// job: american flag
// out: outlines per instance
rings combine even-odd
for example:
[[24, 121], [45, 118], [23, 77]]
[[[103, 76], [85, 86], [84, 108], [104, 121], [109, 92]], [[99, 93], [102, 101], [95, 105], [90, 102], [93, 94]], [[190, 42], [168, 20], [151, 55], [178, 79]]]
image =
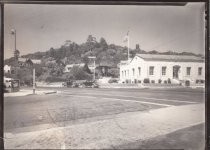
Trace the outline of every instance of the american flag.
[[127, 42], [129, 37], [128, 33], [129, 35], [129, 30], [124, 38], [123, 42]]

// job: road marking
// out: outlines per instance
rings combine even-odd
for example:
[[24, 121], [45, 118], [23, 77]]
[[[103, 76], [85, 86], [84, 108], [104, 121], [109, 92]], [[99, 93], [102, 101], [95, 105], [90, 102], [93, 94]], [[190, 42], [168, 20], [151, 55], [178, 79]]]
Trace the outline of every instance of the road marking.
[[[153, 98], [151, 97], [141, 97], [129, 96], [117, 95], [113, 95], [116, 96], [130, 98], [136, 98], [149, 99], [154, 100], [165, 101], [170, 102], [185, 103], [194, 104], [198, 102], [193, 102], [180, 100], [168, 99]], [[111, 96], [110, 94], [104, 94], [90, 93], [76, 93], [79, 94], [85, 95], [83, 94], [92, 95], [98, 95], [98, 96], [102, 95]]]
[[125, 99], [111, 98], [103, 98], [101, 99], [106, 99], [120, 101], [124, 101], [133, 102], [142, 103], [156, 105], [169, 107], [170, 106], [174, 106], [176, 105], [162, 104], [158, 103], [146, 102], [134, 100]]
[[[100, 99], [105, 99], [117, 101], [122, 101], [135, 102], [139, 103], [150, 104], [155, 105], [168, 107], [170, 106], [174, 106], [176, 105], [162, 104], [158, 103], [146, 102], [134, 100], [125, 99], [111, 98], [103, 98], [103, 97]], [[78, 97], [93, 98], [101, 98], [99, 97], [91, 96], [87, 96], [75, 95], [68, 95], [74, 97]]]

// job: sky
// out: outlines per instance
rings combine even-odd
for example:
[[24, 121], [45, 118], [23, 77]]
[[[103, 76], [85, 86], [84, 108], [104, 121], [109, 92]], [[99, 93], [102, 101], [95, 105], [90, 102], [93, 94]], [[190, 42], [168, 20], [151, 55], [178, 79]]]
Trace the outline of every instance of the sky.
[[161, 6], [129, 5], [49, 5], [27, 4], [5, 4], [4, 21], [4, 59], [9, 58], [13, 56], [14, 46], [14, 35], [11, 35], [11, 29], [16, 29], [17, 41], [17, 48], [20, 52], [20, 55], [23, 55], [40, 51], [48, 51], [51, 47], [55, 48], [59, 48], [66, 40], [70, 40], [79, 44], [86, 42], [88, 35], [93, 35], [99, 41], [101, 37], [105, 38], [108, 44], [114, 44], [124, 46], [127, 44], [122, 41], [129, 30], [130, 44], [129, 48], [135, 48], [135, 44], [139, 44], [141, 49], [146, 50], [144, 51], [156, 50], [160, 52], [168, 51], [183, 52], [192, 52], [198, 54], [204, 54], [205, 31], [204, 30], [204, 17], [205, 3], [189, 3], [184, 6]]

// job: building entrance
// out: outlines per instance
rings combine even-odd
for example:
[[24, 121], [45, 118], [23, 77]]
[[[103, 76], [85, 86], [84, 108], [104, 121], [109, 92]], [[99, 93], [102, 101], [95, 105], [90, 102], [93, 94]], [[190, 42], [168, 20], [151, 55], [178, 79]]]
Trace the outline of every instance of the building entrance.
[[180, 66], [179, 65], [175, 65], [174, 67], [173, 65], [173, 78], [178, 79], [179, 78], [179, 74]]

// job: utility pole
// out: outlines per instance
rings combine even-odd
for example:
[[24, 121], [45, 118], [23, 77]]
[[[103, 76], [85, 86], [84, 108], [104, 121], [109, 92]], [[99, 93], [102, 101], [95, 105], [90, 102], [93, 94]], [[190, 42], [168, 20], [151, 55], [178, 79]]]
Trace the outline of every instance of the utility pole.
[[93, 59], [94, 63], [94, 70], [93, 79], [95, 82], [95, 58], [97, 57], [93, 56], [90, 56], [87, 58], [92, 59]]
[[130, 56], [129, 49], [129, 43], [130, 45], [129, 38], [129, 31], [128, 31], [123, 42], [127, 42], [128, 54], [128, 61], [129, 59], [129, 54]]
[[16, 29], [12, 29], [11, 32], [12, 36], [13, 34], [15, 38], [14, 41], [15, 39], [14, 45], [14, 49], [15, 47], [14, 51], [15, 53], [16, 47]]
[[35, 94], [35, 87], [36, 89], [35, 85], [36, 87], [35, 83], [36, 85], [35, 80], [35, 67], [33, 70], [33, 94]]

